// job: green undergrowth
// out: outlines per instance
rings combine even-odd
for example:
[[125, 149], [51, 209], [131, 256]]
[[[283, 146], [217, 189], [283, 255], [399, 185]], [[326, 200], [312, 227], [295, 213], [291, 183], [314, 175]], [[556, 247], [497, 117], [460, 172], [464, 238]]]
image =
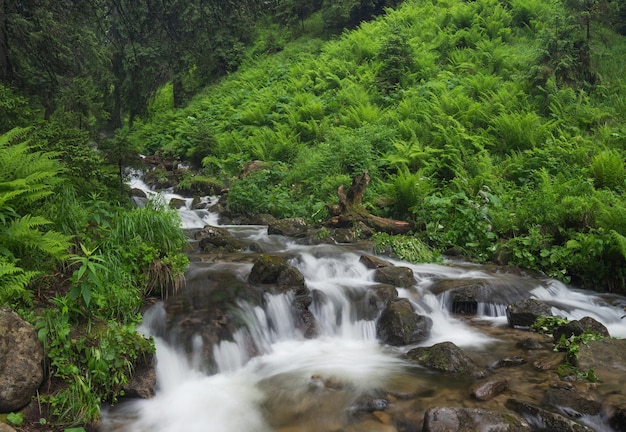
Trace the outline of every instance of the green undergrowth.
[[[624, 152], [626, 148], [624, 57], [624, 37], [611, 29], [609, 16], [593, 10], [588, 39], [580, 15], [586, 13], [562, 2], [479, 0], [474, 2], [410, 0], [379, 18], [329, 41], [307, 37], [284, 44], [281, 50], [270, 54], [254, 51], [240, 69], [198, 95], [184, 109], [155, 111], [152, 120], [136, 124], [128, 138], [148, 151], [201, 161], [203, 173], [229, 182], [228, 206], [235, 212], [267, 212], [279, 217], [300, 216], [316, 222], [323, 220], [325, 206], [337, 202], [337, 187], [349, 187], [352, 178], [367, 170], [373, 179], [364, 196], [365, 209], [376, 215], [410, 221], [417, 227], [413, 236], [439, 253], [455, 247], [471, 261], [504, 263], [532, 268], [571, 283], [593, 289], [623, 291], [626, 263], [620, 240], [626, 233]], [[246, 163], [261, 160], [268, 169], [248, 176], [241, 174]]]

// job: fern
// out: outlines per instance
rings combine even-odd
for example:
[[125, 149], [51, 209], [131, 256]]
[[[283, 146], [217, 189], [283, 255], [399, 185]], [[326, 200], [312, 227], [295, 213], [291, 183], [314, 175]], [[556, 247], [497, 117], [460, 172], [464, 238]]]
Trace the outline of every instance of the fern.
[[20, 300], [29, 303], [31, 298], [31, 293], [26, 288], [30, 282], [39, 273], [34, 271], [26, 271], [8, 260], [4, 257], [0, 256], [0, 305], [5, 304], [10, 304], [19, 302]]

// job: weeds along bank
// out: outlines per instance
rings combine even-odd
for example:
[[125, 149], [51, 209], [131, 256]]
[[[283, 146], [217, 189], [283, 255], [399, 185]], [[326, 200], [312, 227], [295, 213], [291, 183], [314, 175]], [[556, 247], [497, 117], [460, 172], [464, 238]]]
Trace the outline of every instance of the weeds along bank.
[[[201, 93], [183, 110], [166, 109], [167, 88], [156, 98], [152, 117], [125, 133], [124, 139], [152, 153], [186, 162], [200, 169], [203, 178], [221, 181], [229, 186], [228, 205], [233, 212], [270, 213], [278, 217], [303, 216], [315, 222], [328, 219], [327, 204], [337, 203], [337, 189], [367, 169], [373, 179], [363, 199], [367, 209], [374, 214], [414, 222], [414, 235], [440, 253], [453, 249], [472, 260], [529, 267], [589, 289], [624, 291], [626, 216], [624, 209], [625, 84], [623, 74], [625, 41], [612, 19], [622, 13], [614, 2], [598, 2], [590, 11], [565, 2], [479, 0], [475, 2], [407, 0], [396, 10], [328, 42], [306, 37], [281, 45], [278, 53], [265, 53], [257, 47], [239, 70]], [[252, 160], [259, 169], [241, 176]]]

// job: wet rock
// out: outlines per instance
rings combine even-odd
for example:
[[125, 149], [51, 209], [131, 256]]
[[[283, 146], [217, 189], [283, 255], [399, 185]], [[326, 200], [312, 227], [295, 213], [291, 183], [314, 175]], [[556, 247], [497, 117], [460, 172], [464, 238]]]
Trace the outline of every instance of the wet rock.
[[394, 266], [392, 267], [382, 267], [377, 269], [374, 277], [375, 281], [386, 284], [392, 285], [396, 287], [408, 288], [415, 284], [415, 277], [411, 268], [399, 266]]
[[123, 389], [124, 393], [126, 397], [148, 399], [155, 395], [156, 385], [156, 377], [155, 360], [152, 354], [141, 361], [137, 362], [134, 366], [133, 374], [128, 384]]
[[506, 367], [511, 367], [523, 365], [527, 362], [526, 358], [518, 356], [512, 356], [514, 357], [509, 357], [497, 360], [491, 367], [495, 369]]
[[596, 376], [602, 381], [619, 374], [626, 373], [626, 339], [605, 339], [598, 341], [590, 341], [586, 344], [581, 344], [576, 362], [576, 366], [580, 369], [585, 371], [590, 369], [594, 370]]
[[466, 355], [461, 349], [451, 342], [443, 342], [429, 347], [421, 347], [410, 350], [406, 355], [407, 358], [419, 365], [443, 372], [481, 378], [485, 376], [484, 371], [477, 367], [471, 358]]
[[265, 254], [261, 254], [256, 258], [248, 278], [249, 282], [253, 284], [275, 284], [282, 288], [294, 288], [296, 289], [305, 287], [305, 281], [304, 277], [300, 271], [294, 267], [287, 264], [282, 258]]
[[608, 329], [603, 324], [591, 317], [586, 316], [579, 320], [580, 323], [584, 330], [587, 332], [595, 333], [608, 338], [610, 335]]
[[544, 403], [548, 406], [550, 406], [564, 413], [570, 417], [580, 417], [583, 415], [596, 415], [600, 414], [602, 407], [600, 403], [594, 400], [585, 399], [574, 391], [560, 388], [550, 388], [545, 392]]
[[377, 269], [387, 267], [393, 267], [393, 264], [387, 261], [372, 255], [364, 254], [360, 256], [359, 261], [363, 264], [369, 269]]
[[130, 192], [130, 195], [133, 197], [144, 198], [148, 198], [146, 193], [144, 190], [137, 188], [132, 188]]
[[277, 221], [277, 219], [273, 216], [269, 214], [257, 214], [250, 217], [250, 224], [255, 225], [268, 225]]
[[308, 309], [312, 302], [312, 296], [308, 290], [304, 289], [299, 294], [295, 296], [293, 302], [296, 312], [296, 326], [302, 333], [305, 338], [310, 339], [318, 336], [319, 332], [317, 323], [314, 314]]
[[419, 342], [424, 340], [429, 337], [432, 324], [432, 320], [428, 317], [417, 315], [408, 299], [397, 299], [388, 304], [381, 314], [376, 326], [377, 337], [384, 343], [395, 346], [401, 346]]
[[510, 276], [503, 276], [493, 277], [495, 278], [442, 279], [436, 280], [430, 290], [436, 295], [441, 295], [447, 292], [448, 304], [448, 310], [453, 313], [462, 314], [470, 314], [472, 315], [477, 313], [479, 304], [499, 305], [503, 307], [513, 302], [520, 301], [529, 298], [530, 294], [530, 290], [536, 286], [525, 280], [520, 278], [516, 278], [512, 281]]
[[508, 389], [508, 381], [505, 377], [499, 376], [494, 376], [483, 381], [479, 381], [474, 384], [470, 389], [470, 394], [477, 399], [484, 401], [490, 400], [491, 399]]
[[290, 218], [273, 221], [268, 224], [268, 234], [282, 235], [289, 237], [302, 238], [307, 236], [309, 228], [305, 220], [301, 218]]
[[43, 348], [32, 325], [25, 321], [15, 312], [7, 307], [0, 307], [0, 412], [5, 413], [16, 411], [28, 404], [43, 381]]
[[385, 399], [381, 398], [364, 397], [359, 400], [349, 409], [351, 413], [362, 412], [366, 412], [383, 411], [389, 406], [389, 401]]
[[423, 425], [423, 432], [463, 432], [467, 431], [480, 432], [496, 431], [503, 432], [529, 432], [533, 429], [525, 420], [515, 415], [480, 409], [468, 408], [459, 408], [435, 407], [427, 410], [425, 414]]
[[226, 229], [207, 225], [195, 234], [195, 239], [199, 241], [199, 247], [202, 252], [236, 252], [245, 250], [245, 245], [231, 234]]
[[186, 200], [181, 198], [177, 198], [173, 197], [175, 198], [171, 198], [169, 202], [169, 207], [173, 208], [174, 209], [179, 209], [185, 207], [186, 207]]
[[332, 237], [336, 243], [353, 243], [361, 239], [361, 233], [357, 230], [353, 228], [335, 228], [332, 233]]
[[552, 349], [552, 343], [543, 342], [533, 338], [527, 338], [520, 341], [516, 344], [517, 347], [527, 351], [534, 350], [541, 350]]
[[621, 405], [623, 406], [618, 407], [614, 410], [610, 416], [609, 421], [610, 426], [617, 432], [626, 432], [626, 405]]
[[551, 370], [556, 368], [560, 365], [564, 363], [566, 359], [566, 355], [563, 351], [559, 353], [554, 353], [549, 355], [543, 356], [533, 362], [533, 367], [538, 370]]
[[533, 426], [533, 430], [556, 432], [593, 432], [593, 429], [577, 422], [569, 419], [560, 414], [548, 411], [540, 408], [527, 402], [515, 399], [508, 399], [505, 406], [523, 417], [529, 423]]
[[394, 286], [385, 284], [380, 284], [372, 287], [371, 291], [372, 294], [370, 298], [370, 302], [374, 307], [376, 311], [380, 311], [392, 301], [398, 298], [398, 291]]
[[542, 316], [553, 316], [550, 306], [547, 304], [535, 299], [528, 299], [513, 303], [507, 306], [506, 310], [507, 320], [510, 327], [529, 327], [534, 323], [536, 319]]

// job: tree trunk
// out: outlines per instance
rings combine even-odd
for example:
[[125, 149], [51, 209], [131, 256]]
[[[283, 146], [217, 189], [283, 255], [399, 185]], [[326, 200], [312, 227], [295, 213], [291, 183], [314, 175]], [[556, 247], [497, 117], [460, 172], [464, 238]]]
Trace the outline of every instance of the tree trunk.
[[379, 217], [368, 213], [362, 204], [363, 193], [368, 185], [370, 180], [369, 174], [366, 170], [362, 175], [355, 177], [349, 189], [345, 193], [343, 185], [338, 188], [339, 205], [329, 209], [333, 216], [327, 223], [328, 226], [335, 227], [348, 227], [353, 226], [355, 222], [362, 222], [367, 226], [377, 231], [385, 232], [391, 234], [403, 234], [409, 232], [413, 227], [411, 223], [405, 221], [401, 221]]
[[0, 81], [6, 82], [9, 80], [10, 72], [9, 49], [8, 43], [6, 15], [6, 9], [5, 0], [0, 0]]

